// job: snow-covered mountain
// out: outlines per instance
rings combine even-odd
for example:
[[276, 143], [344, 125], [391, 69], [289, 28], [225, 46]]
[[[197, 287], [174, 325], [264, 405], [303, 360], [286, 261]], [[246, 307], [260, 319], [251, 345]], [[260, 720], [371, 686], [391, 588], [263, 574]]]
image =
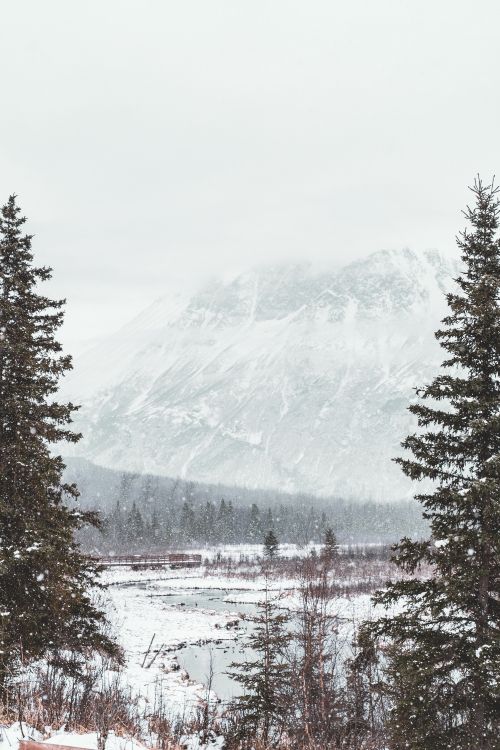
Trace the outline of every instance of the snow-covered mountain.
[[85, 437], [75, 448], [75, 454], [105, 466], [229, 484], [375, 499], [398, 499], [411, 494], [410, 484], [390, 459], [399, 453], [399, 442], [414, 425], [406, 409], [417, 386], [431, 379], [443, 358], [433, 334], [446, 309], [444, 294], [457, 270], [455, 262], [432, 250], [421, 253], [405, 250], [379, 252], [335, 271], [316, 273], [307, 264], [260, 268], [227, 281], [212, 281], [188, 299], [168, 297], [153, 304], [132, 322], [75, 361], [75, 369], [63, 387], [64, 395], [83, 405], [76, 422]]

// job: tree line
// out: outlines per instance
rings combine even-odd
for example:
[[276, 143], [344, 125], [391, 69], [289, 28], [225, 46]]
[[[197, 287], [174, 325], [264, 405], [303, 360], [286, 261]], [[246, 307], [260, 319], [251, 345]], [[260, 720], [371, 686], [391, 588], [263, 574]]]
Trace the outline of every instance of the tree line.
[[189, 480], [114, 470], [96, 466], [86, 461], [72, 459], [66, 474], [66, 481], [78, 483], [82, 507], [100, 513], [103, 534], [88, 530], [79, 537], [85, 549], [106, 551], [132, 545], [136, 551], [172, 546], [236, 543], [256, 543], [269, 528], [274, 528], [283, 542], [301, 544], [321, 541], [324, 529], [332, 525], [342, 542], [369, 542], [389, 544], [406, 535], [418, 539], [427, 536], [429, 526], [422, 516], [420, 507], [413, 499], [387, 503], [336, 497], [320, 498], [305, 494], [284, 493], [274, 490], [261, 490], [206, 484]]
[[[119, 552], [129, 550], [144, 552], [187, 546], [206, 546], [237, 543], [260, 544], [268, 531], [273, 530], [282, 543], [306, 544], [310, 542], [321, 542], [327, 528], [332, 527], [341, 541], [346, 542], [393, 540], [405, 531], [421, 539], [425, 534], [427, 525], [415, 505], [409, 503], [398, 506], [369, 503], [341, 503], [333, 510], [322, 510], [312, 507], [287, 507], [283, 505], [263, 507], [253, 502], [249, 507], [234, 505], [232, 501], [223, 498], [218, 502], [207, 501], [200, 503], [187, 501], [163, 505], [139, 504], [134, 501], [128, 506], [117, 501], [111, 513], [102, 513], [100, 530], [90, 528], [79, 535], [85, 549], [94, 552]], [[365, 527], [370, 529], [370, 534], [364, 532]]]

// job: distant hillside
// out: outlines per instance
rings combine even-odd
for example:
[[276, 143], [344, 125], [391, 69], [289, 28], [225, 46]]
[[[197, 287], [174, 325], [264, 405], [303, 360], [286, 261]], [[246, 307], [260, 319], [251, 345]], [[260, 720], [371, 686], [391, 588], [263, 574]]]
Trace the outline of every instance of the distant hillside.
[[286, 493], [271, 489], [254, 489], [218, 484], [199, 483], [194, 481], [148, 474], [111, 469], [103, 467], [81, 458], [66, 457], [65, 481], [76, 482], [80, 492], [80, 504], [87, 509], [97, 509], [106, 513], [113, 510], [117, 500], [125, 508], [130, 507], [134, 502], [141, 508], [158, 509], [175, 504], [179, 505], [186, 501], [201, 503], [208, 501], [217, 502], [224, 498], [230, 500], [235, 507], [248, 506], [256, 502], [266, 506], [275, 506], [281, 504], [307, 507], [315, 507], [320, 510], [332, 507], [343, 501], [339, 497], [317, 497], [303, 493]]

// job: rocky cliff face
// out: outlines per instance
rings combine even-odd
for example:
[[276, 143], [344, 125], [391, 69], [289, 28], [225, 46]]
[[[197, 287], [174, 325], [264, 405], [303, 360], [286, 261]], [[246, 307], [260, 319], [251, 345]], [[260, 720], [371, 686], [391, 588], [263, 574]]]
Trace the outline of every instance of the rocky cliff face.
[[85, 437], [75, 448], [75, 453], [104, 466], [190, 478], [202, 481], [363, 498], [397, 499], [410, 495], [410, 485], [390, 459], [399, 453], [399, 441], [415, 426], [406, 409], [414, 394], [413, 389], [432, 378], [443, 358], [433, 334], [446, 310], [444, 294], [457, 272], [454, 262], [433, 251], [418, 253], [406, 250], [379, 252], [336, 271], [317, 273], [306, 265], [260, 268], [227, 282], [213, 281], [189, 299], [160, 299], [126, 327], [80, 357], [63, 393], [83, 405], [76, 424]]

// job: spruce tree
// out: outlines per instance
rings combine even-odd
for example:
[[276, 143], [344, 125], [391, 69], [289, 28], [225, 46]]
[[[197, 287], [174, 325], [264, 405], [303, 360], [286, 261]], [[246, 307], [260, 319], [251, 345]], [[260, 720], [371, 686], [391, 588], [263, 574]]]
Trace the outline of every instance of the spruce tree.
[[321, 560], [327, 564], [331, 564], [335, 559], [338, 555], [338, 546], [337, 542], [336, 537], [331, 527], [328, 527], [325, 532], [323, 544], [321, 551]]
[[19, 665], [59, 649], [81, 653], [90, 648], [116, 654], [116, 647], [100, 630], [105, 616], [93, 605], [89, 592], [96, 579], [96, 568], [92, 561], [81, 554], [73, 534], [84, 525], [97, 523], [96, 515], [80, 511], [75, 503], [78, 493], [76, 486], [65, 484], [62, 478], [64, 466], [62, 459], [51, 451], [51, 446], [62, 441], [76, 442], [80, 436], [70, 430], [71, 416], [76, 407], [55, 401], [59, 378], [71, 367], [71, 358], [63, 355], [54, 335], [62, 322], [64, 301], [53, 301], [39, 293], [39, 285], [51, 277], [51, 268], [33, 266], [32, 236], [21, 233], [24, 222], [13, 195], [0, 212], [0, 608], [0, 690], [5, 689], [7, 681]]
[[214, 504], [208, 500], [207, 499], [202, 517], [203, 523], [203, 533], [202, 537], [205, 542], [209, 544], [214, 543], [216, 526], [216, 514]]
[[111, 538], [115, 548], [119, 548], [124, 542], [124, 520], [120, 505], [120, 501], [116, 500], [114, 511], [108, 516], [108, 525], [111, 534]]
[[128, 515], [127, 522], [127, 533], [128, 541], [134, 549], [139, 549], [144, 545], [145, 529], [144, 521], [142, 515], [136, 505], [134, 500], [131, 510]]
[[231, 544], [236, 542], [236, 527], [234, 507], [232, 502], [233, 501], [229, 500], [227, 506], [227, 541]]
[[289, 616], [269, 600], [268, 591], [266, 585], [265, 600], [259, 604], [258, 613], [254, 621], [255, 626], [250, 632], [246, 645], [256, 657], [254, 659], [231, 664], [231, 676], [243, 686], [244, 694], [235, 701], [232, 708], [238, 715], [237, 729], [236, 734], [241, 743], [240, 747], [254, 747], [256, 736], [267, 746], [273, 747], [287, 726], [287, 714], [293, 704], [291, 700], [291, 670], [286, 649], [290, 638], [288, 626]]
[[420, 750], [429, 749], [489, 750], [500, 747], [500, 307], [500, 242], [497, 236], [500, 209], [496, 189], [477, 180], [472, 189], [476, 203], [464, 213], [471, 227], [458, 237], [464, 269], [457, 281], [457, 290], [447, 295], [450, 311], [436, 337], [447, 353], [443, 372], [418, 392], [421, 400], [409, 408], [418, 418], [419, 430], [401, 444], [412, 454], [396, 460], [412, 480], [429, 480], [418, 497], [433, 537], [420, 543], [406, 538], [396, 547], [395, 561], [406, 573], [415, 574], [423, 564], [431, 574], [396, 582], [377, 595], [376, 600], [387, 607], [397, 604], [401, 611], [381, 618], [372, 628], [372, 632], [389, 640], [389, 688], [394, 701], [391, 723], [393, 746]]
[[258, 507], [254, 502], [251, 506], [249, 523], [248, 530], [248, 536], [250, 542], [255, 542], [262, 537], [262, 530], [260, 516], [260, 512]]
[[264, 539], [264, 552], [265, 556], [273, 560], [277, 555], [279, 547], [279, 542], [277, 537], [272, 528], [266, 535]]
[[180, 534], [183, 542], [191, 543], [194, 539], [195, 535], [196, 520], [193, 508], [187, 500], [184, 500], [181, 512], [180, 523]]
[[221, 499], [218, 511], [217, 518], [218, 541], [224, 544], [228, 542], [228, 509], [224, 498]]
[[161, 531], [159, 519], [156, 509], [154, 509], [151, 517], [150, 530], [150, 544], [154, 545], [158, 545], [160, 540], [160, 531]]

